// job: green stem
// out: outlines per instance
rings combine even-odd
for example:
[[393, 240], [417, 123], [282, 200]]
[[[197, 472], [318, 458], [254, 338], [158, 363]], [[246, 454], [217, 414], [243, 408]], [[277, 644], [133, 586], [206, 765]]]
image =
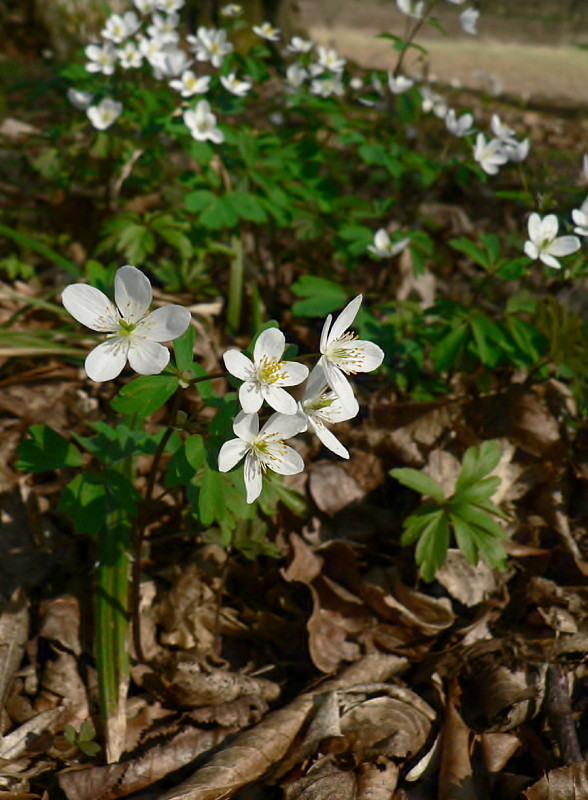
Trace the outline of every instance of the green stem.
[[83, 272], [71, 261], [65, 258], [60, 254], [51, 248], [26, 235], [19, 232], [5, 225], [0, 224], [0, 234], [10, 239], [16, 243], [35, 252], [44, 257], [52, 263], [68, 272], [76, 278], [80, 278]]

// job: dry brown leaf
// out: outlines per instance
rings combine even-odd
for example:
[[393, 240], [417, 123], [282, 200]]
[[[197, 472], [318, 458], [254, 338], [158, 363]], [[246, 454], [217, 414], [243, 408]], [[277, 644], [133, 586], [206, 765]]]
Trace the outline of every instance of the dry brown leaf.
[[470, 730], [462, 719], [457, 707], [459, 696], [459, 688], [457, 683], [451, 683], [449, 687], [442, 732], [441, 759], [439, 779], [438, 800], [478, 800], [473, 784], [473, 773], [470, 758]]
[[367, 699], [353, 706], [341, 716], [341, 729], [353, 751], [358, 753], [361, 758], [372, 758], [380, 755], [397, 758], [406, 758], [419, 752], [427, 739], [431, 729], [431, 722], [436, 716], [432, 709], [416, 694], [403, 687], [388, 687], [387, 694]]
[[495, 573], [488, 565], [481, 561], [475, 566], [468, 562], [460, 550], [450, 548], [447, 552], [445, 563], [435, 574], [435, 578], [447, 591], [453, 597], [463, 604], [469, 607], [480, 604], [496, 589], [497, 581]]
[[86, 688], [79, 674], [77, 658], [70, 653], [57, 651], [53, 659], [48, 660], [44, 667], [41, 682], [42, 689], [54, 695], [56, 703], [65, 708], [63, 722], [68, 722], [78, 729], [80, 724], [90, 716]]
[[164, 794], [159, 800], [224, 800], [230, 797], [240, 788], [258, 779], [274, 765], [281, 761], [304, 723], [313, 706], [313, 698], [317, 693], [344, 690], [356, 684], [382, 682], [405, 667], [408, 661], [394, 656], [378, 654], [366, 656], [346, 669], [339, 677], [328, 681], [318, 689], [300, 696], [287, 706], [270, 714], [255, 727], [238, 735], [228, 747], [213, 755], [208, 763], [181, 785]]
[[162, 744], [159, 740], [143, 755], [127, 762], [59, 773], [58, 779], [61, 788], [70, 800], [113, 800], [144, 788], [159, 780], [168, 774], [186, 765], [201, 754], [217, 746], [236, 729], [228, 728], [217, 728], [213, 730], [202, 730], [191, 727], [185, 727], [170, 741]]
[[283, 786], [285, 800], [336, 800], [358, 800], [361, 796], [357, 790], [357, 781], [354, 771], [344, 770], [338, 767], [331, 756], [326, 756], [310, 768], [304, 777]]
[[310, 470], [309, 487], [311, 496], [320, 510], [332, 516], [353, 502], [363, 499], [365, 493], [354, 478], [340, 465], [332, 462], [319, 462], [312, 465]]
[[8, 603], [4, 608], [0, 616], [0, 711], [4, 707], [11, 684], [22, 660], [28, 637], [29, 614], [27, 601], [23, 588], [18, 588], [13, 593]]
[[509, 760], [520, 747], [521, 743], [517, 736], [507, 733], [484, 733], [479, 735], [479, 740], [485, 767], [488, 772], [493, 773], [501, 773]]
[[34, 746], [34, 740], [46, 731], [54, 732], [60, 724], [64, 711], [63, 707], [58, 707], [40, 713], [28, 720], [13, 731], [0, 739], [0, 759], [8, 761], [14, 761], [29, 752], [30, 748]]
[[512, 729], [527, 719], [533, 718], [539, 711], [545, 692], [545, 665], [535, 669], [530, 666], [526, 669], [510, 669], [493, 659], [483, 664], [475, 665], [475, 678], [478, 699], [483, 708], [492, 732], [503, 732]]
[[385, 757], [378, 757], [376, 762], [364, 762], [359, 765], [357, 772], [357, 785], [358, 797], [362, 800], [390, 800], [397, 785], [399, 774], [399, 767], [393, 760]]
[[56, 642], [66, 649], [78, 656], [82, 653], [79, 637], [80, 631], [80, 608], [78, 599], [72, 595], [64, 595], [41, 604], [40, 612], [42, 616], [39, 635]]
[[524, 792], [524, 796], [529, 800], [585, 800], [588, 796], [588, 762], [585, 762], [553, 770], [549, 772], [541, 779]]

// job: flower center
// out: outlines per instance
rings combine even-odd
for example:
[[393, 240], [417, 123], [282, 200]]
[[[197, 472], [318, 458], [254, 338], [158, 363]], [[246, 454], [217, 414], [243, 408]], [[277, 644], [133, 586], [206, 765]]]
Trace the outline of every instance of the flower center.
[[268, 384], [272, 384], [285, 377], [285, 375], [282, 368], [285, 362], [281, 362], [275, 359], [271, 360], [264, 355], [256, 369], [256, 378], [258, 383], [266, 385]]
[[129, 323], [122, 319], [119, 322], [119, 328], [118, 335], [122, 337], [130, 336], [135, 329], [137, 324]]

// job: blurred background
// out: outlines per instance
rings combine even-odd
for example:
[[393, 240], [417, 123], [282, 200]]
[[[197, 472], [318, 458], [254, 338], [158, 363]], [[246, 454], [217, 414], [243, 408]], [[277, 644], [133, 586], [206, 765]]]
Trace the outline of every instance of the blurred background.
[[[477, 37], [469, 36], [461, 31], [458, 22], [458, 12], [473, 4], [469, 1], [459, 5], [441, 1], [434, 12], [449, 35], [445, 36], [430, 26], [425, 26], [418, 36], [429, 51], [428, 64], [409, 62], [409, 69], [418, 74], [427, 71], [430, 78], [498, 95], [505, 92], [526, 100], [546, 99], [567, 104], [588, 102], [588, 0], [486, 0], [476, 5], [480, 11]], [[310, 35], [322, 43], [337, 47], [343, 55], [366, 67], [386, 68], [395, 62], [389, 42], [373, 38], [383, 31], [403, 32], [407, 20], [397, 9], [395, 0], [244, 0], [245, 19], [253, 23], [268, 19], [283, 29], [285, 39], [295, 33]], [[0, 0], [0, 25], [2, 29], [3, 52], [0, 56], [0, 76], [9, 61], [31, 62], [42, 57], [45, 61], [68, 59], [79, 44], [89, 42], [101, 28], [107, 4], [102, 0]], [[188, 0], [184, 12], [191, 25], [213, 24], [223, 3], [216, 0]], [[112, 0], [110, 6], [114, 11], [131, 6], [123, 0]]]

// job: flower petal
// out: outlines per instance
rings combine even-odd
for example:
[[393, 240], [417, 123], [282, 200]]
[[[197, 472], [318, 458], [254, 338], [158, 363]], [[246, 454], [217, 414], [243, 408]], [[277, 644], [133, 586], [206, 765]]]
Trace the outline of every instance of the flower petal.
[[247, 503], [253, 503], [259, 496], [262, 489], [262, 472], [260, 463], [256, 455], [249, 453], [245, 459], [244, 472], [244, 478], [247, 495]]
[[228, 371], [233, 375], [241, 380], [251, 380], [254, 376], [254, 371], [252, 362], [247, 356], [240, 351], [235, 349], [231, 349], [226, 351], [223, 356], [223, 360]]
[[302, 400], [303, 402], [319, 395], [328, 384], [324, 370], [319, 361], [314, 367], [309, 376], [304, 392]]
[[286, 415], [296, 414], [297, 408], [297, 402], [290, 394], [283, 389], [277, 386], [267, 385], [260, 386], [263, 399], [276, 411]]
[[223, 444], [218, 455], [218, 468], [220, 472], [226, 472], [232, 469], [245, 455], [249, 449], [249, 445], [239, 438], [227, 441]]
[[304, 462], [299, 453], [289, 446], [283, 445], [275, 449], [269, 444], [268, 449], [272, 456], [271, 463], [267, 466], [278, 474], [289, 475], [298, 474], [304, 470]]
[[361, 294], [348, 303], [348, 304], [341, 312], [333, 324], [328, 338], [330, 343], [331, 341], [339, 339], [351, 325], [356, 317], [364, 297]]
[[525, 242], [524, 251], [527, 256], [528, 257], [533, 260], [537, 259], [539, 256], [539, 251], [537, 245], [532, 241], [529, 240]]
[[344, 408], [351, 410], [357, 402], [354, 395], [353, 389], [350, 383], [339, 368], [325, 360], [324, 367], [328, 382], [332, 389], [338, 396]]
[[546, 265], [555, 269], [561, 269], [561, 265], [557, 259], [550, 255], [544, 252], [539, 252], [539, 259]]
[[191, 318], [191, 314], [189, 310], [179, 305], [173, 304], [159, 308], [148, 314], [139, 322], [136, 328], [135, 333], [157, 342], [171, 341], [182, 335], [187, 329], [190, 324]]
[[264, 357], [271, 361], [279, 361], [285, 349], [285, 335], [277, 328], [272, 327], [265, 330], [260, 334], [255, 343], [253, 355], [253, 359], [256, 364], [260, 362]]
[[93, 349], [86, 358], [85, 363], [85, 369], [90, 379], [97, 382], [101, 382], [113, 379], [118, 376], [126, 364], [129, 346], [129, 342], [118, 337], [111, 337]]
[[317, 418], [309, 420], [309, 429], [312, 430], [322, 443], [323, 445], [336, 454], [347, 459], [350, 457], [348, 451], [329, 429], [319, 420]]
[[257, 414], [248, 414], [241, 410], [236, 416], [233, 425], [233, 431], [238, 437], [248, 443], [252, 443], [256, 438], [259, 432], [259, 418]]
[[167, 347], [160, 344], [149, 339], [132, 336], [128, 338], [130, 343], [128, 353], [129, 364], [139, 375], [148, 375], [159, 374], [168, 365], [170, 358], [170, 353]]
[[329, 314], [326, 319], [323, 326], [321, 333], [320, 342], [320, 352], [324, 353], [328, 343], [329, 339], [329, 333], [333, 315]]
[[126, 265], [118, 269], [115, 278], [115, 301], [120, 312], [125, 321], [132, 324], [136, 323], [144, 317], [148, 311], [152, 300], [152, 288], [148, 279], [137, 267]]
[[265, 438], [276, 435], [281, 439], [287, 439], [306, 429], [306, 418], [304, 414], [289, 414], [275, 413], [270, 417], [261, 430], [259, 436]]
[[528, 232], [530, 240], [536, 245], [540, 245], [542, 238], [542, 230], [541, 219], [538, 213], [533, 212], [528, 219]]
[[119, 315], [115, 306], [104, 293], [94, 287], [79, 283], [66, 286], [62, 293], [62, 302], [67, 311], [79, 322], [93, 330], [103, 332], [114, 332], [118, 330], [119, 324]]
[[309, 373], [309, 370], [307, 366], [301, 363], [287, 361], [289, 362], [283, 362], [282, 371], [283, 376], [279, 381], [279, 385], [286, 386], [293, 386], [302, 383], [307, 377]]
[[542, 239], [545, 240], [553, 240], [557, 235], [559, 226], [558, 217], [554, 214], [550, 214], [543, 218], [541, 225]]
[[568, 255], [578, 250], [581, 246], [580, 240], [575, 236], [569, 235], [555, 238], [546, 249], [546, 252], [550, 255], [559, 257]]
[[262, 388], [259, 384], [251, 381], [246, 381], [239, 389], [239, 400], [244, 412], [248, 414], [255, 414], [259, 409], [263, 402]]

